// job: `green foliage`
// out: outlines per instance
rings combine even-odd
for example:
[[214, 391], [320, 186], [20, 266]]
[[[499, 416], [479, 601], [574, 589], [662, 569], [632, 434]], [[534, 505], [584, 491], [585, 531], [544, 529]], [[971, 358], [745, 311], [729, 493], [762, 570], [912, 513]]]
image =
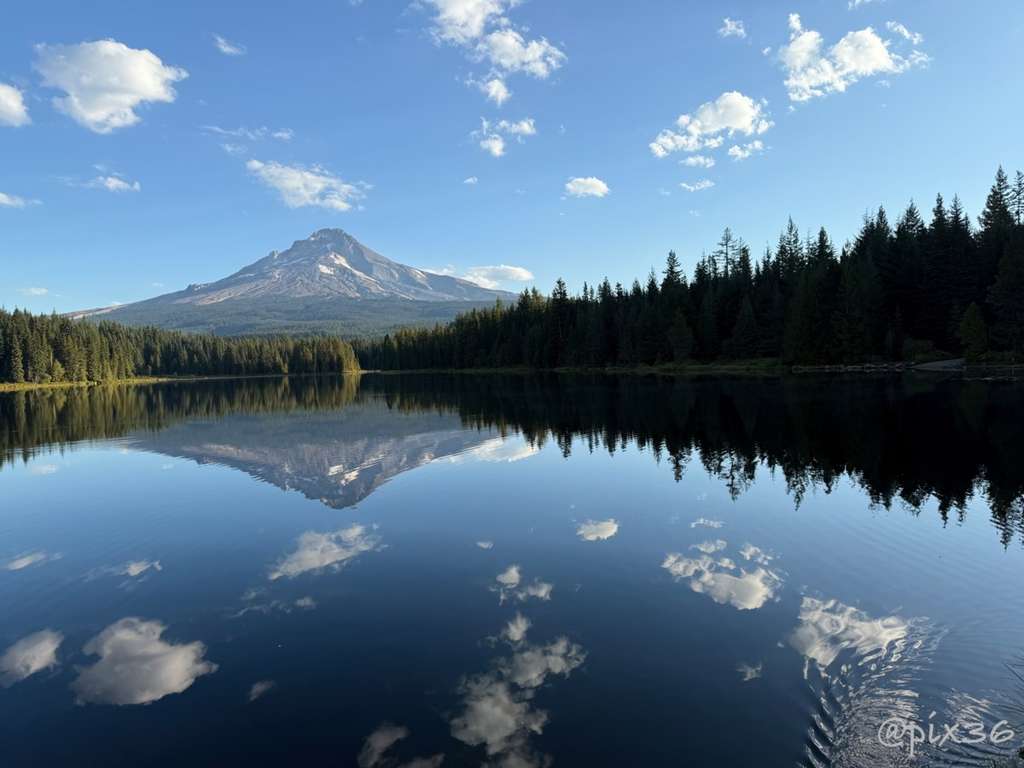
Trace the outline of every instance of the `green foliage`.
[[12, 312], [0, 310], [0, 382], [22, 383], [99, 382], [143, 376], [190, 375], [248, 375], [302, 373], [336, 373], [358, 369], [358, 362], [350, 345], [338, 338], [322, 337], [301, 339], [278, 337], [254, 338], [225, 338], [166, 331], [148, 327], [134, 328], [109, 322], [94, 323], [79, 321], [56, 315], [35, 315], [19, 310]]
[[[363, 367], [385, 369], [441, 369], [511, 367], [631, 366], [694, 359], [705, 363], [720, 358], [783, 357], [788, 363], [855, 363], [904, 357], [907, 349], [923, 347], [953, 354], [961, 352], [960, 322], [966, 306], [976, 305], [971, 317], [994, 329], [988, 344], [997, 351], [1024, 351], [1024, 176], [1018, 174], [1013, 186], [1000, 168], [975, 232], [958, 198], [948, 207], [939, 195], [927, 225], [912, 201], [893, 227], [884, 208], [865, 218], [858, 235], [837, 254], [825, 229], [805, 239], [790, 218], [775, 247], [754, 265], [747, 245], [727, 228], [713, 252], [699, 259], [689, 282], [674, 251], [669, 253], [660, 283], [653, 271], [644, 285], [636, 280], [629, 290], [604, 280], [596, 292], [586, 286], [580, 295], [570, 295], [561, 279], [549, 299], [532, 290], [523, 294], [515, 304], [475, 309], [432, 329], [403, 329], [379, 339], [354, 343]], [[977, 350], [978, 336], [970, 336], [971, 350]]]

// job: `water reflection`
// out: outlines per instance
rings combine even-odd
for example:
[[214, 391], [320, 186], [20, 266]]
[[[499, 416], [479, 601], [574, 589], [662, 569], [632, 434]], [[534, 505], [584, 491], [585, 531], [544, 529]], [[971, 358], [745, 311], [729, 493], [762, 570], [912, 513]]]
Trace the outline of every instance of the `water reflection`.
[[361, 554], [379, 549], [381, 545], [380, 537], [368, 532], [364, 525], [357, 524], [333, 532], [321, 533], [310, 531], [304, 533], [299, 537], [297, 549], [288, 555], [271, 569], [268, 578], [272, 581], [282, 578], [293, 578], [309, 572], [317, 573], [329, 568], [335, 571], [339, 570]]
[[678, 581], [686, 581], [692, 591], [707, 595], [717, 603], [730, 605], [739, 610], [752, 610], [760, 608], [773, 597], [785, 581], [780, 573], [767, 567], [772, 558], [748, 543], [739, 549], [739, 556], [757, 566], [750, 570], [738, 566], [732, 558], [719, 554], [729, 545], [722, 539], [697, 543], [692, 548], [702, 554], [695, 557], [686, 557], [679, 553], [668, 553], [661, 566]]
[[167, 627], [160, 622], [127, 617], [109, 626], [84, 646], [83, 653], [101, 657], [91, 666], [82, 668], [72, 687], [79, 703], [94, 703], [120, 705], [148, 704], [169, 695], [184, 692], [201, 676], [215, 672], [219, 666], [203, 659], [206, 649], [202, 642], [175, 644], [161, 639]]
[[[37, 457], [60, 473], [2, 472], [20, 502], [0, 564], [0, 597], [14, 606], [2, 634], [0, 738], [17, 746], [12, 764], [75, 764], [76, 751], [93, 758], [95, 725], [113, 730], [127, 721], [168, 729], [137, 762], [208, 765], [202, 724], [223, 717], [242, 764], [268, 763], [286, 749], [299, 761], [413, 768], [447, 765], [557, 765], [787, 764], [871, 766], [897, 764], [903, 757], [876, 742], [878, 724], [893, 715], [920, 722], [929, 712], [998, 711], [1002, 660], [1019, 650], [1018, 552], [1000, 548], [977, 502], [963, 528], [863, 512], [869, 502], [964, 516], [968, 499], [986, 500], [1003, 543], [1021, 529], [1020, 394], [1012, 385], [907, 379], [711, 381], [652, 378], [363, 376], [362, 380], [291, 379], [87, 390], [0, 397], [0, 462], [34, 458], [45, 446], [59, 446], [70, 455]], [[82, 441], [110, 437], [122, 451], [82, 449]], [[40, 733], [70, 731], [66, 751]], [[808, 499], [811, 491], [837, 494], [827, 506]]]
[[[750, 488], [759, 464], [781, 472], [797, 505], [811, 490], [829, 493], [844, 476], [862, 487], [873, 503], [888, 507], [898, 500], [915, 511], [934, 498], [944, 519], [951, 513], [961, 516], [975, 494], [984, 497], [1003, 542], [1024, 531], [1024, 430], [1024, 403], [1019, 384], [906, 377], [697, 380], [654, 377], [369, 375], [337, 379], [299, 378], [17, 393], [0, 396], [0, 464], [33, 455], [41, 446], [66, 446], [85, 440], [133, 435], [138, 447], [182, 458], [226, 464], [339, 508], [356, 503], [396, 474], [437, 459], [511, 461], [527, 457], [551, 439], [568, 455], [577, 439], [588, 449], [616, 452], [630, 442], [666, 463], [678, 479], [695, 459], [736, 497]], [[518, 430], [527, 440], [516, 445], [496, 438]], [[294, 417], [276, 420], [267, 415], [286, 412]]]
[[64, 638], [61, 633], [47, 629], [29, 635], [19, 640], [9, 647], [0, 659], [0, 686], [9, 687], [39, 672], [56, 667], [58, 663], [57, 652]]
[[546, 645], [530, 645], [524, 642], [529, 623], [519, 613], [505, 629], [504, 634], [513, 650], [512, 654], [493, 659], [491, 671], [471, 676], [462, 682], [459, 689], [462, 699], [461, 712], [451, 720], [451, 736], [468, 745], [483, 748], [488, 758], [497, 765], [530, 768], [549, 764], [550, 757], [539, 753], [531, 743], [531, 736], [542, 734], [549, 717], [548, 712], [533, 706], [534, 692], [551, 677], [567, 677], [584, 663], [587, 655], [581, 646], [562, 635]]

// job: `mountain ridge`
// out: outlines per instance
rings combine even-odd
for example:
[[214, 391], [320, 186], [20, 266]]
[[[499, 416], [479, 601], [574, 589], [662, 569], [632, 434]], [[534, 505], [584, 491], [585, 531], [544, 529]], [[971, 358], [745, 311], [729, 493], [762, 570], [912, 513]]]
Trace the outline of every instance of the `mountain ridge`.
[[[349, 319], [354, 322], [353, 335], [410, 325], [427, 325], [452, 319], [459, 311], [516, 297], [513, 293], [483, 287], [462, 278], [430, 272], [393, 261], [367, 247], [340, 228], [321, 228], [283, 251], [274, 251], [217, 281], [190, 284], [184, 289], [133, 303], [69, 313], [72, 318], [107, 319], [134, 325], [150, 324], [165, 328], [210, 331], [217, 333], [341, 331]], [[259, 327], [249, 327], [245, 317], [252, 317]]]

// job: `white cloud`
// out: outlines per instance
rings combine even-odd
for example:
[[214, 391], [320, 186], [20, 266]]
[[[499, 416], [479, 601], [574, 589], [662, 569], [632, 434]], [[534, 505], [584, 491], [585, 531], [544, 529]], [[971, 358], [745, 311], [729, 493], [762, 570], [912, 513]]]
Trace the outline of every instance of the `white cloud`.
[[[385, 722], [380, 725], [366, 740], [357, 758], [357, 765], [361, 768], [374, 768], [379, 765], [384, 766], [393, 766], [397, 764], [395, 760], [386, 757], [386, 753], [398, 742], [406, 738], [410, 735], [409, 729], [404, 727]], [[444, 754], [438, 754], [428, 758], [418, 757], [407, 763], [403, 764], [397, 768], [438, 768], [443, 764]]]
[[476, 541], [476, 546], [481, 549], [486, 550], [491, 550], [494, 546], [494, 542], [489, 540]]
[[[35, 297], [43, 296], [48, 294], [49, 290], [44, 287], [28, 287], [19, 289], [19, 293], [26, 296]], [[31, 469], [32, 474], [51, 474], [57, 470], [55, 465], [40, 465]]]
[[496, 577], [496, 581], [504, 588], [508, 588], [517, 587], [520, 582], [521, 576], [520, 566], [514, 563]]
[[272, 129], [265, 126], [254, 127], [240, 126], [236, 128], [225, 128], [215, 125], [205, 125], [200, 128], [204, 132], [234, 140], [222, 143], [222, 147], [230, 154], [242, 154], [249, 150], [246, 146], [238, 143], [240, 139], [254, 142], [261, 141], [269, 137], [281, 141], [288, 142], [294, 138], [294, 131], [289, 128]]
[[754, 154], [763, 152], [765, 147], [762, 141], [758, 139], [742, 145], [734, 145], [728, 149], [728, 155], [735, 160], [743, 160], [749, 158]]
[[726, 542], [719, 540], [696, 546], [705, 553], [695, 558], [689, 558], [677, 553], [669, 553], [661, 565], [677, 580], [687, 580], [691, 591], [708, 595], [717, 603], [730, 605], [739, 610], [753, 610], [761, 607], [772, 598], [782, 585], [782, 575], [760, 564], [752, 571], [741, 569], [729, 558], [713, 559], [711, 555], [725, 548]]
[[709, 519], [701, 517], [691, 523], [689, 527], [694, 528], [704, 527], [714, 529], [721, 529], [724, 525], [723, 521]]
[[525, 640], [527, 632], [531, 626], [530, 620], [517, 611], [515, 617], [508, 622], [501, 635], [511, 643], [517, 644]]
[[744, 24], [742, 20], [733, 20], [727, 17], [723, 19], [723, 25], [718, 31], [719, 36], [724, 38], [733, 37], [744, 39], [747, 35]]
[[533, 582], [515, 593], [516, 598], [521, 601], [525, 601], [531, 598], [535, 598], [544, 601], [550, 600], [553, 589], [553, 584], [536, 579]]
[[705, 554], [712, 554], [724, 550], [727, 545], [726, 541], [722, 539], [712, 541], [708, 540], [692, 546], [691, 548], [699, 551]]
[[112, 192], [137, 192], [141, 191], [141, 184], [137, 181], [128, 181], [121, 176], [116, 174], [109, 175], [101, 175], [94, 178], [85, 184], [86, 187], [102, 189]]
[[[462, 277], [485, 288], [492, 289], [499, 288], [502, 282], [526, 282], [534, 279], [533, 273], [525, 268], [512, 265], [496, 265], [492, 266], [476, 266], [468, 268]], [[535, 451], [529, 451], [531, 455]]]
[[86, 654], [99, 656], [100, 660], [90, 667], [82, 668], [72, 687], [80, 703], [103, 703], [119, 705], [147, 704], [169, 695], [186, 691], [198, 677], [215, 672], [218, 665], [203, 660], [206, 649], [203, 643], [174, 644], [160, 639], [167, 628], [161, 622], [129, 617], [110, 625], [85, 645], [83, 650]]
[[489, 100], [500, 106], [511, 97], [511, 93], [503, 80], [495, 77], [479, 84], [479, 87]]
[[924, 42], [924, 38], [921, 34], [912, 32], [902, 23], [894, 21], [886, 21], [886, 28], [890, 31], [899, 35], [914, 45], [919, 45]]
[[117, 574], [124, 575], [135, 578], [145, 573], [150, 570], [157, 571], [162, 571], [162, 564], [158, 561], [154, 561], [143, 560], [139, 561], [130, 561], [119, 567], [116, 571]]
[[174, 102], [176, 94], [172, 84], [186, 78], [189, 74], [183, 69], [165, 65], [158, 56], [146, 49], [133, 49], [115, 40], [100, 40], [72, 45], [37, 45], [35, 67], [42, 75], [43, 85], [64, 91], [65, 96], [53, 98], [54, 106], [88, 129], [103, 134], [138, 123], [141, 119], [135, 111], [140, 105], [151, 102]]
[[213, 38], [215, 46], [222, 54], [229, 56], [237, 56], [244, 55], [247, 50], [245, 46], [231, 41], [224, 37], [218, 34], [214, 34]]
[[740, 663], [737, 668], [737, 671], [740, 675], [742, 682], [749, 682], [753, 680], [761, 678], [763, 674], [763, 663], [760, 662], [755, 665], [751, 665], [744, 663]]
[[596, 197], [600, 198], [604, 197], [610, 193], [610, 189], [604, 181], [596, 177], [574, 177], [569, 179], [565, 185], [565, 191], [569, 196], [578, 198], [587, 197]]
[[399, 741], [408, 737], [410, 732], [407, 728], [387, 723], [383, 723], [367, 738], [357, 759], [358, 764], [360, 768], [372, 768], [377, 765], [392, 746]]
[[758, 547], [746, 542], [739, 550], [739, 554], [746, 560], [756, 562], [762, 564], [768, 564], [773, 558]]
[[353, 204], [364, 198], [366, 185], [361, 183], [348, 183], [318, 166], [305, 167], [284, 165], [276, 162], [263, 162], [253, 159], [246, 163], [247, 169], [269, 187], [277, 190], [286, 206], [292, 208], [315, 206], [344, 212], [350, 210]]
[[703, 149], [713, 149], [721, 146], [725, 137], [732, 137], [737, 134], [748, 136], [763, 134], [773, 126], [762, 104], [737, 91], [729, 91], [721, 94], [715, 101], [702, 104], [691, 114], [680, 115], [676, 121], [676, 129], [664, 129], [649, 146], [651, 153], [660, 158], [677, 151], [696, 152]]
[[494, 126], [497, 131], [504, 134], [519, 137], [531, 136], [536, 134], [535, 124], [533, 118], [525, 118], [518, 121], [513, 121], [501, 120]]
[[477, 45], [476, 53], [499, 69], [509, 73], [524, 72], [538, 79], [546, 79], [555, 70], [561, 67], [567, 58], [563, 52], [544, 38], [527, 40], [517, 30], [507, 27], [487, 34]]
[[0, 126], [20, 127], [31, 123], [27, 108], [24, 102], [22, 91], [11, 85], [0, 83]]
[[537, 134], [534, 118], [526, 118], [516, 121], [510, 121], [503, 119], [495, 123], [481, 117], [481, 127], [471, 133], [471, 137], [478, 140], [479, 146], [494, 157], [500, 157], [505, 154], [506, 144], [505, 137], [511, 137], [521, 144], [526, 137]]
[[885, 0], [848, 0], [848, 9], [853, 10], [863, 5], [875, 2], [881, 2]]
[[[425, 270], [436, 274], [458, 277], [488, 289], [498, 289], [503, 282], [526, 282], [534, 279], [533, 273], [526, 268], [512, 265], [489, 265], [485, 266], [472, 266], [460, 273], [453, 265], [437, 270]], [[447, 458], [451, 462], [456, 463], [469, 458], [487, 461], [513, 461], [533, 455], [538, 450], [528, 445], [518, 445], [510, 441], [497, 438], [481, 445], [476, 448]]]
[[511, 0], [427, 0], [428, 4], [437, 9], [435, 21], [435, 34], [444, 41], [460, 44], [466, 44], [482, 36], [487, 25], [491, 22], [502, 18], [506, 8], [511, 6]]
[[[872, 657], [886, 653], [890, 646], [898, 646], [906, 640], [911, 624], [900, 616], [892, 616], [876, 619], [857, 609], [834, 600], [824, 601], [804, 596], [801, 603], [798, 626], [789, 638], [790, 645], [808, 659], [814, 661], [822, 672], [829, 667], [844, 650], [852, 650], [857, 656]], [[873, 660], [865, 657], [864, 662]]]
[[715, 185], [713, 181], [709, 179], [702, 179], [692, 184], [684, 182], [680, 183], [680, 187], [686, 191], [691, 192], [695, 192], [700, 191], [714, 187]]
[[479, 179], [475, 176], [470, 176], [463, 180], [463, 184], [472, 186], [478, 184]]
[[317, 572], [327, 568], [337, 570], [343, 567], [351, 560], [366, 552], [378, 550], [381, 543], [379, 537], [369, 534], [363, 525], [355, 524], [348, 528], [326, 533], [308, 531], [299, 536], [297, 549], [277, 564], [270, 572], [269, 579], [274, 580], [284, 577], [292, 578], [308, 572]]
[[825, 51], [822, 35], [816, 31], [805, 29], [798, 14], [789, 15], [790, 43], [780, 48], [780, 59], [786, 72], [785, 86], [791, 102], [802, 102], [831, 93], [842, 92], [862, 78], [883, 74], [893, 75], [902, 73], [915, 66], [924, 66], [929, 60], [929, 56], [915, 49], [905, 56], [890, 51], [891, 42], [880, 37], [871, 27], [849, 32], [830, 48]]
[[32, 205], [36, 205], [40, 204], [40, 200], [28, 199], [15, 195], [7, 194], [0, 191], [0, 207], [19, 208], [24, 208]]
[[550, 600], [554, 585], [535, 578], [533, 582], [521, 588], [522, 576], [521, 567], [514, 563], [496, 577], [497, 586], [491, 590], [499, 593], [499, 602], [503, 603], [507, 600], [513, 598], [521, 602], [534, 598], [545, 601]]
[[0, 685], [8, 687], [25, 679], [38, 672], [55, 667], [58, 663], [56, 654], [63, 640], [62, 633], [47, 629], [26, 636], [17, 641], [8, 648], [0, 659]]
[[276, 685], [275, 681], [271, 680], [261, 680], [253, 684], [250, 689], [248, 696], [248, 700], [250, 703], [258, 699], [273, 689]]
[[479, 146], [494, 157], [500, 157], [504, 155], [505, 151], [505, 142], [503, 138], [495, 134], [482, 136], [479, 141]]
[[614, 518], [602, 521], [588, 520], [577, 527], [577, 534], [582, 540], [590, 542], [606, 540], [616, 535], [619, 529], [619, 524]]
[[546, 79], [567, 61], [566, 54], [543, 37], [529, 39], [524, 36], [525, 28], [516, 28], [506, 13], [520, 4], [521, 0], [424, 0], [424, 4], [437, 12], [433, 20], [433, 34], [436, 41], [461, 47], [472, 61], [489, 65], [490, 70], [483, 82], [470, 77], [466, 83], [477, 85], [487, 98], [500, 106], [511, 96], [505, 80], [505, 76], [522, 72], [539, 79]]
[[530, 736], [541, 734], [548, 720], [547, 712], [532, 707], [533, 692], [553, 676], [567, 677], [585, 662], [586, 654], [581, 647], [562, 636], [545, 646], [525, 646], [509, 658], [498, 660], [494, 671], [467, 679], [461, 686], [462, 710], [451, 722], [451, 736], [466, 744], [483, 747], [489, 759], [485, 764], [510, 768], [536, 768], [550, 763], [550, 758], [536, 754], [530, 744]]
[[35, 551], [21, 554], [8, 561], [4, 566], [5, 570], [12, 571], [18, 571], [36, 565], [60, 559], [62, 555], [58, 553], [52, 554], [42, 551]]
[[705, 155], [692, 155], [681, 160], [680, 164], [686, 167], [692, 167], [711, 168], [715, 166], [715, 160], [713, 157]]

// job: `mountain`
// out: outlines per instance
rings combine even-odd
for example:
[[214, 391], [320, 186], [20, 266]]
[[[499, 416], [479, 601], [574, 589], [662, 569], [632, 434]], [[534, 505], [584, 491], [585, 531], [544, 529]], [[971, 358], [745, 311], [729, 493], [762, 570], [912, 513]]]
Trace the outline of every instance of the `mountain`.
[[234, 468], [285, 490], [295, 490], [336, 510], [357, 504], [393, 477], [434, 461], [508, 460], [531, 452], [515, 438], [506, 445], [496, 432], [466, 428], [457, 414], [405, 411], [390, 407], [383, 398], [368, 398], [339, 409], [278, 414], [230, 414], [216, 420], [196, 419], [170, 426], [159, 432], [141, 430], [125, 440], [133, 448], [207, 464], [216, 464]]
[[73, 313], [75, 318], [92, 317], [138, 325], [147, 324], [180, 330], [207, 331], [226, 335], [250, 333], [294, 333], [324, 331], [355, 335], [387, 331], [403, 325], [431, 325], [448, 320], [471, 307], [491, 305], [498, 299], [511, 300], [515, 294], [485, 288], [461, 278], [436, 274], [394, 262], [360, 243], [342, 229], [321, 229], [282, 252], [273, 251], [265, 257], [216, 282], [189, 285], [186, 289], [131, 304]]

